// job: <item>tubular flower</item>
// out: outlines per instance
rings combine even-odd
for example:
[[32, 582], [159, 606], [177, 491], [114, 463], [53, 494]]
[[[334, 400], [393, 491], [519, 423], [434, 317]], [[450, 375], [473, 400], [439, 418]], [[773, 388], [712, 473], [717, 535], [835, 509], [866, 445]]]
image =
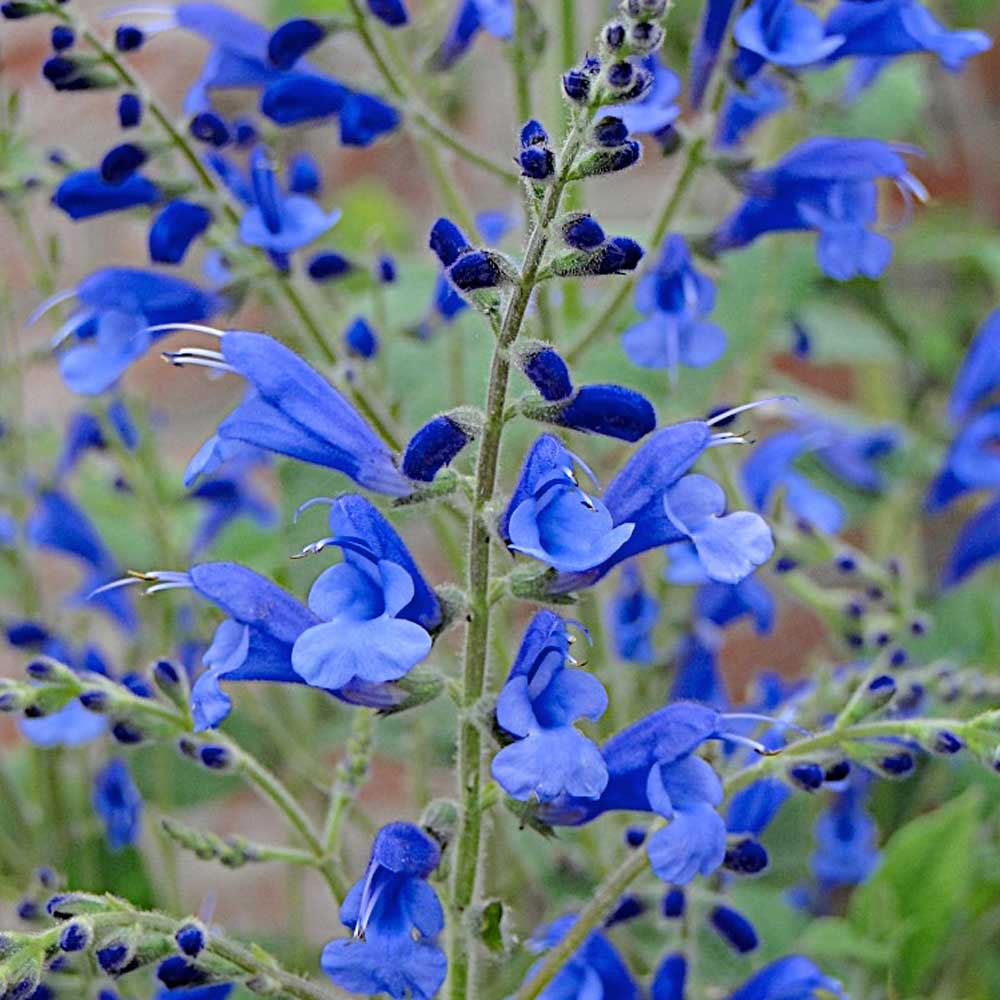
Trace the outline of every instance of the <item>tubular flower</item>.
[[450, 69], [466, 52], [479, 32], [483, 31], [503, 41], [510, 41], [514, 32], [514, 0], [459, 0], [455, 13], [443, 39], [430, 59], [430, 68], [440, 72]]
[[842, 37], [825, 33], [821, 17], [793, 0], [756, 0], [737, 19], [734, 31], [735, 38], [740, 48], [735, 61], [735, 73], [743, 80], [749, 80], [767, 63], [786, 68], [801, 67], [818, 62], [830, 55], [843, 41]]
[[740, 182], [747, 195], [742, 205], [714, 232], [711, 245], [716, 253], [743, 247], [768, 232], [813, 230], [818, 233], [817, 258], [822, 271], [836, 280], [847, 280], [859, 274], [875, 278], [883, 272], [891, 256], [891, 240], [870, 228], [877, 220], [877, 182], [881, 177], [892, 180], [908, 202], [927, 198], [923, 186], [908, 170], [899, 149], [875, 139], [816, 137], [803, 142], [770, 168], [746, 172]]
[[660, 615], [660, 603], [645, 590], [640, 572], [633, 563], [626, 563], [619, 574], [619, 586], [612, 600], [609, 611], [609, 626], [617, 654], [624, 660], [640, 664], [649, 664], [655, 660], [656, 655], [652, 640], [652, 634]]
[[109, 848], [115, 853], [134, 843], [139, 836], [143, 803], [141, 795], [133, 780], [125, 762], [119, 759], [113, 759], [95, 776], [93, 795], [94, 808], [104, 825]]
[[100, 171], [87, 169], [71, 174], [61, 181], [52, 196], [52, 203], [75, 221], [81, 220], [109, 213], [157, 203], [161, 198], [160, 190], [152, 181], [138, 173], [134, 173], [120, 183], [110, 183], [103, 178]]
[[445, 978], [447, 961], [435, 940], [444, 928], [444, 913], [435, 891], [426, 881], [441, 861], [438, 846], [421, 830], [412, 824], [397, 822], [383, 827], [375, 838], [365, 875], [350, 889], [340, 908], [340, 920], [352, 933], [352, 938], [332, 940], [323, 950], [320, 966], [334, 983], [350, 992], [368, 995], [386, 993], [395, 1000], [428, 1000], [437, 994]]
[[398, 470], [395, 457], [368, 424], [337, 390], [292, 351], [264, 334], [242, 331], [208, 331], [218, 336], [220, 350], [185, 349], [165, 355], [173, 364], [202, 366], [242, 375], [251, 384], [245, 400], [222, 421], [215, 435], [204, 444], [188, 468], [187, 481], [194, 481], [203, 462], [211, 462], [219, 442], [241, 442], [306, 462], [338, 470], [371, 491], [399, 497], [411, 492], [412, 483]]
[[564, 793], [584, 798], [597, 798], [607, 783], [607, 769], [597, 747], [574, 728], [573, 722], [582, 716], [596, 722], [607, 707], [607, 695], [598, 679], [582, 670], [568, 667], [570, 637], [564, 619], [544, 609], [535, 615], [528, 627], [497, 704], [497, 723], [515, 741], [496, 754], [491, 768], [494, 779], [514, 798], [524, 801], [534, 796], [545, 802]]

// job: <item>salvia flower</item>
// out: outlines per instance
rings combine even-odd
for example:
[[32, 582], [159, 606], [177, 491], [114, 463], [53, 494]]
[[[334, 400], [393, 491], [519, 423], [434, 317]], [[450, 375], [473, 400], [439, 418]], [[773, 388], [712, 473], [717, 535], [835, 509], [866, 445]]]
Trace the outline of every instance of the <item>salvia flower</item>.
[[429, 61], [430, 68], [440, 72], [448, 70], [465, 54], [481, 30], [503, 41], [510, 41], [514, 32], [514, 0], [458, 0], [454, 14], [444, 37]]
[[983, 32], [967, 30], [952, 31], [942, 26], [928, 9], [916, 0], [878, 0], [871, 4], [855, 0], [845, 0], [836, 5], [827, 18], [825, 29], [828, 36], [840, 39], [830, 55], [831, 61], [847, 57], [881, 61], [908, 53], [927, 52], [934, 54], [949, 71], [959, 72], [969, 58], [990, 48], [991, 40]]
[[607, 706], [607, 695], [598, 679], [582, 670], [568, 667], [570, 638], [566, 621], [550, 611], [542, 610], [530, 622], [497, 703], [496, 716], [500, 728], [515, 739], [494, 757], [491, 768], [494, 779], [514, 798], [525, 801], [533, 796], [544, 802], [564, 793], [583, 798], [597, 798], [607, 785], [607, 768], [596, 746], [572, 725], [581, 716], [597, 722]]
[[754, 77], [744, 90], [733, 89], [725, 99], [720, 115], [715, 137], [715, 147], [727, 150], [740, 146], [748, 135], [765, 119], [785, 109], [788, 103], [786, 92], [777, 81], [762, 74]]
[[693, 46], [690, 61], [690, 103], [695, 110], [700, 108], [724, 44], [727, 40], [729, 25], [735, 5], [735, 0], [708, 0], [704, 8], [698, 33]]
[[877, 220], [878, 179], [890, 179], [909, 203], [914, 197], [923, 201], [927, 194], [918, 180], [908, 171], [900, 150], [877, 139], [814, 137], [803, 142], [772, 167], [745, 173], [740, 183], [748, 195], [741, 206], [713, 233], [712, 246], [717, 253], [742, 247], [768, 232], [813, 230], [818, 233], [817, 258], [822, 271], [836, 280], [847, 280], [859, 274], [875, 278], [883, 272], [891, 256], [891, 240], [871, 228]]
[[150, 331], [150, 327], [172, 322], [199, 322], [210, 318], [224, 306], [223, 299], [179, 278], [131, 268], [108, 268], [94, 272], [73, 288], [59, 293], [38, 307], [28, 321], [32, 322], [57, 303], [75, 298], [78, 307], [54, 337], [55, 347], [70, 339], [72, 344], [59, 353], [59, 367], [63, 380], [72, 391], [87, 395], [99, 394], [112, 387], [134, 361], [140, 359], [163, 331]]
[[688, 699], [722, 710], [729, 705], [729, 697], [718, 662], [718, 654], [720, 643], [717, 633], [712, 632], [702, 626], [680, 639], [674, 652], [675, 670], [669, 694], [671, 700]]
[[687, 245], [683, 237], [673, 234], [666, 239], [656, 266], [638, 282], [636, 297], [637, 310], [646, 318], [624, 332], [622, 340], [623, 349], [633, 363], [646, 368], [666, 368], [675, 379], [678, 366], [703, 367], [716, 361], [726, 350], [726, 334], [719, 326], [707, 320], [715, 305], [715, 287], [711, 280], [693, 266]]
[[1000, 388], [1000, 308], [992, 312], [983, 323], [972, 342], [953, 383], [948, 403], [948, 416], [955, 424], [970, 417], [978, 406]]
[[136, 842], [139, 835], [143, 803], [141, 795], [133, 780], [126, 763], [116, 757], [97, 773], [94, 780], [93, 800], [94, 808], [104, 825], [109, 848], [114, 853]]
[[441, 414], [431, 419], [415, 433], [405, 448], [402, 460], [402, 472], [411, 479], [420, 482], [432, 482], [441, 468], [450, 464], [475, 436], [475, 430], [468, 421], [460, 419], [458, 414]]
[[[559, 972], [538, 995], [539, 1000], [583, 1000], [590, 997], [620, 1000], [640, 1000], [641, 993], [624, 962], [607, 938], [601, 932], [593, 932], [561, 968]], [[559, 943], [576, 921], [576, 915], [568, 914], [537, 930], [529, 942], [529, 949], [539, 952], [552, 948]], [[537, 966], [528, 971], [525, 982], [530, 982]]]
[[395, 497], [410, 493], [412, 486], [397, 468], [395, 458], [373, 429], [338, 391], [292, 351], [267, 335], [243, 331], [213, 332], [219, 336], [219, 351], [196, 348], [177, 351], [167, 356], [173, 364], [202, 366], [239, 374], [248, 380], [250, 388], [243, 402], [222, 421], [215, 435], [204, 444], [189, 469], [189, 480], [197, 473], [197, 465], [212, 454], [218, 442], [237, 441], [339, 471], [370, 490]]
[[803, 956], [792, 955], [774, 961], [758, 971], [739, 988], [729, 996], [727, 1000], [813, 1000], [818, 997], [828, 997], [832, 1000], [849, 1000], [838, 982], [824, 975], [814, 963]]
[[948, 506], [955, 498], [969, 491], [1000, 488], [1000, 457], [995, 446], [1000, 436], [1000, 405], [995, 405], [976, 414], [963, 425], [952, 442], [946, 454], [943, 466], [930, 486], [925, 503], [926, 508], [933, 512]]
[[202, 111], [193, 117], [189, 126], [189, 130], [193, 138], [216, 148], [221, 148], [229, 144], [233, 138], [228, 124], [220, 115], [213, 111]]
[[119, 182], [109, 182], [103, 175], [101, 170], [85, 169], [69, 175], [61, 181], [52, 196], [52, 203], [75, 221], [82, 220], [104, 214], [157, 203], [161, 197], [161, 192], [155, 183], [137, 172], [130, 173]]
[[995, 499], [978, 510], [965, 524], [960, 531], [942, 576], [942, 582], [946, 587], [957, 584], [987, 563], [1000, 557], [1000, 494]]
[[254, 489], [251, 478], [254, 466], [267, 463], [267, 455], [245, 445], [241, 452], [226, 461], [222, 472], [204, 480], [187, 494], [188, 498], [202, 508], [202, 517], [194, 532], [190, 548], [192, 556], [209, 547], [230, 523], [245, 516], [262, 528], [275, 526], [277, 514], [272, 504]]
[[352, 938], [331, 940], [322, 951], [321, 964], [324, 972], [337, 985], [350, 992], [368, 995], [386, 993], [395, 1000], [430, 1000], [444, 983], [447, 961], [435, 940], [444, 928], [444, 913], [436, 894], [427, 880], [440, 861], [439, 847], [421, 830], [412, 824], [396, 822], [383, 827], [376, 836], [366, 872], [346, 895], [340, 910], [340, 920], [352, 933]]
[[653, 663], [656, 658], [652, 635], [660, 614], [660, 603], [645, 589], [639, 569], [630, 561], [623, 566], [619, 576], [619, 585], [609, 605], [609, 628], [617, 655], [625, 661], [643, 664]]
[[816, 848], [811, 860], [812, 870], [823, 894], [838, 887], [861, 884], [870, 876], [879, 863], [878, 831], [874, 820], [866, 808], [869, 787], [871, 782], [870, 775], [851, 775], [845, 788], [835, 793], [828, 807], [817, 820], [814, 831]]
[[339, 220], [341, 213], [339, 208], [327, 213], [312, 199], [303, 195], [286, 195], [281, 191], [268, 151], [258, 145], [250, 153], [250, 174], [254, 203], [244, 214], [240, 223], [240, 237], [243, 242], [280, 254], [289, 253], [306, 245], [330, 229]]
[[149, 230], [148, 243], [151, 261], [180, 265], [194, 240], [206, 231], [212, 220], [212, 212], [204, 206], [181, 199], [170, 201], [158, 214]]

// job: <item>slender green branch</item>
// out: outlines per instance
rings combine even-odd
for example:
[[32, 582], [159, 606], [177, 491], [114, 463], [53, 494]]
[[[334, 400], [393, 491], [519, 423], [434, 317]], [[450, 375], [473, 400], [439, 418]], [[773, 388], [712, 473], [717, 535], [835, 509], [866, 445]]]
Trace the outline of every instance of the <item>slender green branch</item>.
[[324, 853], [331, 855], [338, 850], [344, 821], [349, 807], [367, 780], [373, 747], [375, 713], [358, 708], [353, 714], [351, 735], [344, 760], [339, 764], [331, 794], [322, 839]]

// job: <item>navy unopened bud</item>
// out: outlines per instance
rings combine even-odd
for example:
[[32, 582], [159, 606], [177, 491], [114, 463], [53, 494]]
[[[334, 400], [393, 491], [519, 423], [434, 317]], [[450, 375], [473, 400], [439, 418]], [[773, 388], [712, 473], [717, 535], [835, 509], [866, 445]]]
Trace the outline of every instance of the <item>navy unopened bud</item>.
[[915, 617], [909, 624], [909, 629], [912, 635], [917, 636], [922, 636], [927, 632], [928, 626], [927, 619], [922, 617]]
[[206, 111], [193, 116], [189, 126], [189, 131], [194, 138], [217, 148], [223, 147], [229, 143], [232, 137], [229, 127], [223, 118], [214, 112]]
[[683, 954], [675, 953], [666, 956], [659, 965], [654, 976], [651, 988], [651, 995], [657, 1000], [685, 1000], [687, 975], [687, 959]]
[[118, 26], [115, 33], [115, 46], [118, 51], [125, 52], [138, 50], [144, 44], [145, 38], [145, 34], [139, 26], [125, 24]]
[[775, 572], [781, 574], [791, 572], [797, 568], [798, 562], [793, 558], [786, 556], [781, 556], [775, 561], [774, 568]]
[[640, 827], [629, 827], [625, 830], [624, 837], [625, 843], [631, 848], [635, 849], [641, 846], [645, 842], [646, 836], [646, 831]]
[[716, 906], [711, 911], [709, 917], [711, 925], [727, 944], [739, 953], [744, 954], [754, 950], [758, 945], [758, 936], [751, 922], [739, 912], [726, 906]]
[[402, 0], [368, 0], [368, 8], [373, 15], [390, 27], [399, 27], [405, 25], [408, 21], [408, 12]]
[[26, 922], [33, 922], [39, 920], [42, 915], [42, 909], [36, 900], [30, 898], [26, 898], [19, 901], [16, 907], [16, 912], [19, 919]]
[[142, 113], [142, 104], [140, 98], [135, 93], [124, 93], [119, 98], [117, 109], [119, 123], [122, 129], [136, 127], [141, 123]]
[[73, 920], [63, 928], [59, 938], [59, 947], [63, 952], [73, 953], [83, 951], [89, 948], [92, 938], [92, 932], [90, 925], [80, 920]]
[[112, 148], [103, 158], [100, 167], [101, 178], [109, 184], [122, 184], [147, 162], [148, 156], [144, 148], [134, 143], [123, 143]]
[[384, 284], [390, 284], [395, 282], [397, 278], [397, 269], [395, 261], [392, 257], [386, 254], [380, 254], [376, 263], [376, 273], [379, 281]]
[[629, 894], [622, 897], [618, 905], [607, 918], [605, 922], [605, 927], [610, 927], [638, 917], [645, 911], [645, 905], [637, 896]]
[[851, 771], [851, 763], [847, 760], [842, 760], [827, 767], [824, 773], [824, 781], [828, 783], [835, 783], [845, 780], [849, 775]]
[[635, 70], [632, 64], [626, 61], [622, 61], [614, 64], [609, 67], [606, 74], [607, 81], [610, 86], [617, 90], [622, 90], [631, 86], [634, 81]]
[[915, 760], [912, 754], [905, 752], [889, 755], [883, 758], [879, 761], [879, 765], [882, 771], [887, 775], [891, 777], [901, 777], [907, 775], [913, 771], [915, 767]]
[[684, 891], [680, 889], [672, 889], [665, 893], [662, 901], [661, 910], [664, 917], [668, 919], [677, 919], [683, 916], [686, 908], [686, 899]]
[[857, 562], [853, 556], [845, 553], [838, 556], [835, 561], [837, 568], [840, 572], [849, 574], [855, 572], [857, 568]]
[[344, 333], [343, 338], [345, 349], [350, 356], [367, 360], [373, 359], [378, 351], [378, 339], [375, 332], [369, 323], [362, 317], [356, 317]]
[[129, 723], [124, 721], [119, 721], [113, 724], [111, 731], [112, 735], [116, 741], [124, 745], [136, 745], [144, 741], [144, 735], [136, 727]]
[[552, 347], [537, 342], [524, 346], [518, 357], [519, 367], [545, 400], [556, 401], [568, 398], [572, 394], [573, 388], [570, 373], [565, 361]]
[[619, 21], [612, 21], [605, 25], [602, 34], [602, 38], [605, 45], [608, 49], [613, 51], [619, 49], [625, 43], [626, 37], [626, 28], [625, 24]]
[[347, 258], [340, 254], [332, 251], [325, 251], [315, 254], [309, 262], [307, 270], [310, 278], [315, 281], [322, 282], [334, 280], [347, 274], [353, 269], [353, 265]]
[[79, 696], [79, 701], [87, 710], [97, 713], [102, 713], [107, 710], [110, 702], [109, 694], [101, 689], [93, 689], [82, 692]]
[[935, 735], [932, 749], [936, 753], [946, 755], [952, 755], [961, 751], [965, 745], [962, 739], [955, 734], [946, 730], [942, 730]]
[[626, 0], [626, 10], [630, 17], [649, 19], [662, 17], [666, 10], [667, 6], [667, 0]]
[[182, 953], [192, 958], [197, 956], [203, 949], [205, 945], [205, 932], [202, 925], [193, 922], [185, 924], [176, 931], [175, 938], [177, 944]]
[[456, 287], [462, 291], [468, 292], [500, 286], [506, 279], [506, 274], [496, 254], [486, 250], [474, 250], [459, 257], [449, 270], [449, 277]]
[[435, 222], [431, 230], [429, 240], [429, 246], [433, 250], [444, 267], [449, 267], [454, 264], [460, 255], [472, 248], [469, 242], [458, 226], [446, 218], [441, 217]]
[[866, 608], [863, 602], [855, 600], [849, 602], [844, 609], [844, 613], [848, 618], [858, 619], [864, 616]]
[[789, 768], [788, 773], [791, 780], [802, 789], [810, 792], [818, 789], [822, 786], [824, 779], [824, 771], [819, 765], [812, 763], [804, 763]]
[[565, 96], [574, 103], [585, 104], [590, 100], [591, 76], [585, 70], [573, 69], [566, 72], [562, 78], [562, 85]]
[[176, 666], [168, 660], [160, 660], [157, 661], [153, 668], [154, 679], [161, 688], [166, 688], [175, 687], [181, 684], [181, 677]]
[[73, 47], [75, 43], [75, 33], [72, 28], [66, 25], [58, 25], [52, 28], [51, 37], [52, 48], [57, 52], [65, 51]]
[[28, 663], [25, 670], [30, 678], [40, 681], [49, 681], [53, 680], [58, 676], [58, 672], [54, 665], [49, 661], [41, 660], [36, 660]]
[[33, 871], [33, 878], [43, 889], [52, 890], [58, 886], [59, 878], [54, 869], [48, 866], [41, 866]]
[[160, 963], [157, 969], [157, 977], [168, 990], [181, 989], [202, 985], [209, 981], [208, 974], [181, 956], [171, 956]]
[[642, 154], [642, 148], [638, 141], [631, 139], [621, 145], [613, 148], [600, 147], [593, 149], [582, 157], [570, 176], [574, 180], [626, 170], [638, 163]]
[[8, 0], [0, 5], [0, 14], [4, 19], [13, 20], [24, 19], [44, 12], [48, 8], [44, 3], [32, 2], [28, 0]]
[[190, 759], [199, 760], [199, 745], [187, 737], [180, 737], [177, 742], [177, 749], [182, 755]]
[[29, 719], [35, 719], [44, 718], [47, 714], [45, 708], [40, 704], [32, 702], [25, 705], [23, 712], [24, 716]]
[[587, 213], [575, 213], [562, 224], [562, 235], [565, 242], [576, 249], [591, 251], [596, 249], [605, 242], [606, 237], [603, 229], [594, 217]]
[[636, 241], [626, 237], [613, 237], [598, 254], [600, 258], [596, 268], [592, 273], [596, 275], [621, 274], [634, 270], [644, 255], [644, 250]]
[[580, 388], [566, 401], [554, 404], [536, 406], [525, 404], [522, 412], [530, 418], [585, 432], [595, 433], [631, 442], [637, 441], [656, 428], [656, 415], [651, 403], [638, 392], [619, 385], [588, 385]]
[[766, 849], [757, 841], [747, 838], [727, 848], [723, 863], [725, 868], [736, 873], [746, 875], [754, 875], [759, 873], [767, 867], [769, 860]]
[[593, 126], [592, 135], [594, 142], [601, 146], [612, 148], [623, 145], [629, 138], [629, 131], [624, 121], [620, 118], [613, 116], [604, 116]]
[[867, 685], [865, 693], [865, 699], [869, 708], [881, 708], [891, 700], [896, 693], [897, 687], [895, 680], [889, 675], [883, 673], [871, 680]]
[[228, 769], [231, 765], [232, 761], [232, 756], [227, 748], [219, 745], [209, 744], [200, 747], [199, 752], [199, 757], [200, 761], [207, 769], [220, 771]]
[[[246, 148], [258, 140], [259, 136], [256, 126], [249, 119], [241, 118], [233, 121], [233, 135], [236, 146], [241, 149]], [[294, 169], [300, 158], [296, 157], [290, 165], [290, 189], [294, 191]]]
[[433, 418], [416, 432], [407, 445], [402, 460], [402, 471], [408, 478], [421, 482], [431, 482], [441, 468], [450, 464], [473, 438], [470, 428], [446, 413]]
[[134, 956], [134, 950], [130, 941], [120, 940], [114, 940], [97, 949], [96, 956], [102, 970], [110, 975], [124, 972]]
[[634, 50], [644, 55], [652, 53], [662, 45], [665, 37], [664, 29], [660, 25], [650, 22], [638, 22], [633, 25], [629, 35], [630, 44]]
[[536, 119], [531, 119], [522, 126], [520, 133], [520, 142], [522, 150], [535, 146], [547, 146], [549, 143], [549, 137], [547, 132], [543, 125]]
[[907, 651], [902, 648], [894, 648], [890, 654], [889, 661], [890, 666], [896, 668], [905, 665], [909, 657]]
[[555, 171], [555, 158], [553, 152], [545, 147], [533, 146], [521, 151], [518, 157], [518, 162], [521, 168], [522, 175], [532, 180], [540, 181], [551, 177]]
[[272, 33], [268, 41], [268, 58], [273, 65], [284, 70], [290, 69], [303, 55], [321, 42], [327, 36], [327, 30], [316, 21], [305, 18], [296, 18], [283, 23]]

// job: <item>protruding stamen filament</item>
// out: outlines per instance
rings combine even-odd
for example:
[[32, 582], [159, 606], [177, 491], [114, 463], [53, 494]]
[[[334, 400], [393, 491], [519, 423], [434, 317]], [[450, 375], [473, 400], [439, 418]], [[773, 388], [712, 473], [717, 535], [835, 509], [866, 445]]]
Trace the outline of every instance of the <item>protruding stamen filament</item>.
[[188, 366], [203, 367], [227, 373], [238, 374], [235, 368], [223, 359], [222, 355], [205, 349], [197, 348], [188, 348], [173, 352], [162, 352], [161, 357], [170, 364], [179, 367]]
[[782, 402], [798, 402], [797, 397], [790, 395], [779, 395], [748, 403], [732, 408], [716, 415], [705, 421], [706, 425], [710, 427], [729, 419], [737, 414], [751, 410], [771, 403]]
[[41, 303], [31, 312], [26, 321], [26, 326], [31, 326], [42, 316], [57, 305], [76, 296], [77, 292], [77, 288], [71, 288], [55, 293], [46, 299]]
[[124, 587], [147, 583], [152, 584], [143, 593], [149, 595], [163, 590], [189, 588], [193, 586], [190, 576], [187, 572], [163, 570], [143, 572], [129, 570], [126, 576], [110, 582], [95, 589], [86, 596], [88, 600], [103, 593]]
[[182, 330], [201, 333], [219, 338], [224, 337], [226, 332], [217, 328], [201, 324], [181, 322], [175, 322], [173, 323], [164, 323], [146, 327], [144, 332], [153, 333], [168, 331], [180, 331]]
[[806, 737], [812, 737], [812, 733], [806, 729], [788, 720], [768, 716], [763, 714], [744, 712], [724, 713], [721, 718], [726, 721], [749, 721], [766, 723], [773, 726], [791, 729]]
[[310, 499], [306, 501], [298, 507], [293, 516], [293, 523], [297, 523], [299, 516], [306, 510], [316, 505], [321, 504], [331, 505], [336, 502], [336, 498], [319, 496]]

